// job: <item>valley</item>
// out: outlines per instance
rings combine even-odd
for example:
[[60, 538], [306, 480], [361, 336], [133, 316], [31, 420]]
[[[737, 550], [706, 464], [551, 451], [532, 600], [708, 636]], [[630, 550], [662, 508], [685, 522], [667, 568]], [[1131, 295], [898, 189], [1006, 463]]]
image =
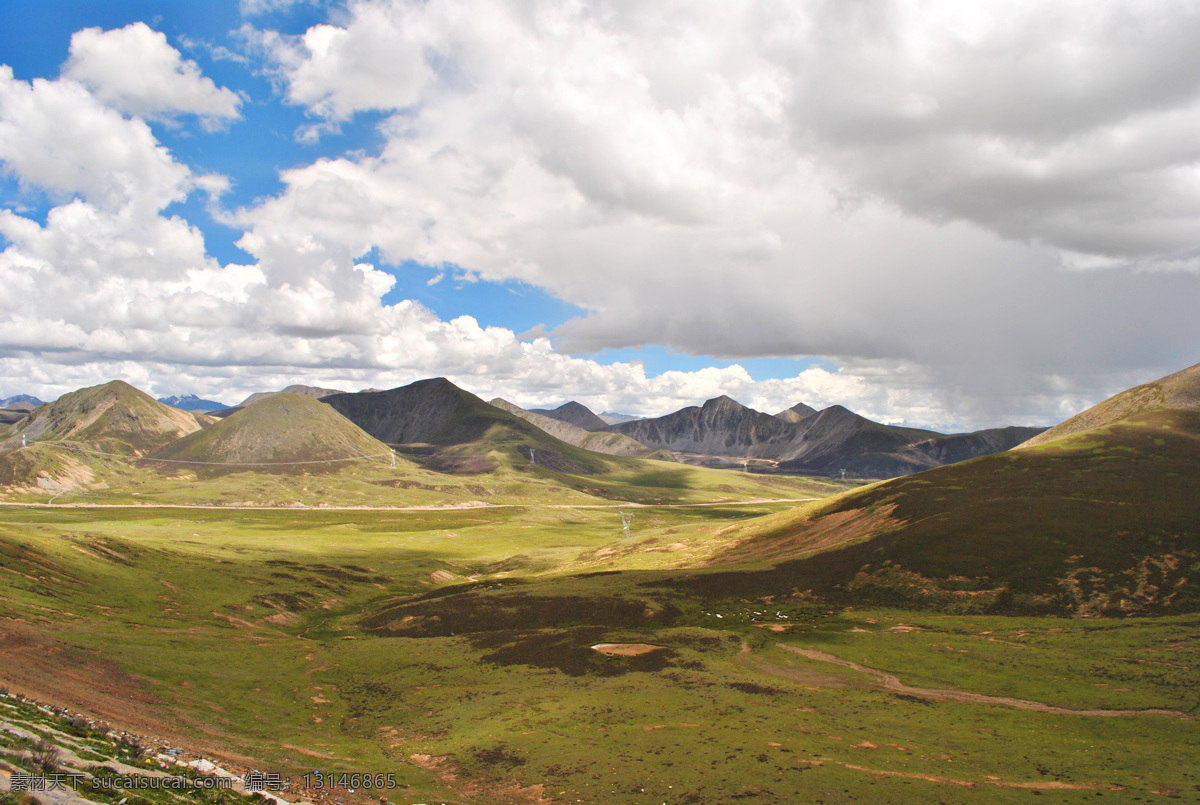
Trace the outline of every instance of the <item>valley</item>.
[[[1200, 712], [1200, 504], [1195, 493], [1200, 421], [1190, 397], [1200, 366], [1102, 404], [1093, 424], [1024, 447], [867, 485], [819, 477], [746, 472], [584, 450], [444, 383], [371, 394], [383, 403], [362, 414], [363, 397], [332, 407], [305, 395], [273, 394], [219, 419], [157, 412], [121, 386], [81, 396], [88, 415], [36, 412], [26, 422], [40, 437], [0, 455], [6, 474], [0, 518], [0, 718], [61, 742], [64, 728], [32, 720], [26, 699], [77, 712], [186, 760], [202, 756], [239, 775], [258, 768], [292, 781], [282, 800], [349, 803], [716, 802], [1023, 802], [1035, 794], [1066, 802], [1184, 800], [1200, 791], [1197, 716]], [[30, 738], [0, 729], [0, 767], [27, 769]], [[391, 775], [387, 788], [314, 784], [315, 773]]]

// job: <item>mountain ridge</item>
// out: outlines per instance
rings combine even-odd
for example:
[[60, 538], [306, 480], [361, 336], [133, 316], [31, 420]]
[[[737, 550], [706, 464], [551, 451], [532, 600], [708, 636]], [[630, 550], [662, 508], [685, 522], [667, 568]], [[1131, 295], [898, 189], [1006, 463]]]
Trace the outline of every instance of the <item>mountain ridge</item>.
[[678, 452], [774, 461], [781, 471], [835, 476], [845, 471], [853, 477], [884, 478], [917, 472], [947, 463], [1014, 447], [1042, 430], [1037, 428], [1000, 428], [966, 434], [943, 434], [929, 430], [886, 425], [870, 420], [837, 404], [818, 412], [802, 403], [773, 416], [759, 412], [724, 395], [661, 417], [610, 426], [607, 430], [630, 436], [646, 446]]
[[661, 451], [652, 450], [633, 439], [621, 434], [589, 431], [563, 420], [541, 415], [534, 411], [523, 409], [501, 398], [493, 398], [489, 404], [522, 418], [556, 438], [580, 448], [610, 455], [675, 459], [660, 455]]

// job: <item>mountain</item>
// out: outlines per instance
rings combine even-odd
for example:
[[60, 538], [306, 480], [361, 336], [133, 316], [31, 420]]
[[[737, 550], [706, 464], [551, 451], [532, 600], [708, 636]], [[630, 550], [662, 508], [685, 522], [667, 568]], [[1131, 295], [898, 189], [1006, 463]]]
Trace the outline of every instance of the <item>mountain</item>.
[[35, 408], [45, 403], [36, 397], [29, 395], [19, 394], [14, 396], [0, 400], [0, 409], [31, 411]]
[[0, 444], [0, 451], [18, 446], [22, 435], [29, 441], [63, 441], [80, 442], [104, 452], [140, 455], [201, 429], [203, 421], [194, 414], [163, 405], [129, 384], [118, 380], [102, 385], [83, 389], [64, 395], [54, 402], [40, 406], [26, 420], [11, 427]]
[[243, 408], [268, 397], [280, 393], [299, 394], [317, 399], [334, 394], [343, 394], [345, 390], [331, 389], [295, 384], [276, 392], [259, 392], [252, 394], [235, 406], [235, 408]]
[[1172, 614], [1200, 610], [1200, 495], [1196, 495], [1196, 478], [1200, 476], [1200, 372], [1193, 368], [1116, 396], [1084, 412], [1075, 421], [1104, 423], [1021, 449], [992, 455], [869, 486], [838, 497], [813, 512], [776, 516], [747, 529], [741, 542], [719, 561], [734, 564], [779, 562], [773, 570], [704, 575], [703, 586], [709, 595], [726, 591], [745, 597], [802, 590], [833, 603], [974, 612], [1049, 614], [1076, 616]]
[[803, 436], [792, 424], [746, 407], [724, 395], [705, 402], [701, 407], [692, 406], [662, 417], [640, 420], [609, 426], [609, 431], [626, 435], [651, 448], [698, 454], [778, 459], [789, 456]]
[[[320, 462], [326, 462], [331, 470], [347, 465], [342, 460], [375, 456], [381, 462], [390, 460], [391, 450], [329, 407], [303, 394], [281, 393], [268, 396], [230, 415], [211, 427], [191, 434], [154, 452], [151, 456], [169, 466], [173, 462], [231, 466], [235, 470], [245, 470], [252, 464], [257, 471], [275, 469], [312, 471], [321, 468]], [[210, 471], [221, 467], [205, 467]]]
[[944, 436], [932, 431], [884, 425], [865, 418], [839, 405], [834, 405], [791, 426], [803, 434], [795, 449], [779, 465], [781, 469], [794, 472], [829, 474], [837, 474], [844, 470], [853, 477], [884, 478], [918, 472], [944, 463], [923, 452], [907, 450], [911, 445], [940, 440]]
[[608, 425], [612, 425], [639, 420], [643, 417], [628, 414], [612, 412], [603, 412], [597, 416]]
[[795, 423], [818, 413], [817, 409], [811, 407], [803, 403], [798, 403], [790, 408], [776, 414], [775, 416], [789, 422]]
[[669, 460], [674, 460], [670, 454], [652, 450], [633, 439], [617, 433], [595, 432], [588, 431], [564, 421], [523, 409], [500, 398], [495, 398], [488, 403], [527, 421], [556, 438], [573, 445], [590, 451], [614, 455], [641, 457], [651, 457]]
[[334, 394], [323, 399], [325, 403], [380, 441], [391, 444], [424, 443], [446, 445], [472, 441], [483, 436], [488, 429], [498, 422], [508, 423], [515, 418], [454, 385], [444, 378], [436, 378], [385, 391]]
[[1011, 448], [1041, 431], [1030, 428], [1004, 428], [970, 434], [945, 435], [933, 431], [885, 425], [872, 421], [836, 404], [818, 413], [802, 403], [775, 417], [753, 410], [725, 396], [707, 401], [702, 407], [688, 407], [667, 416], [609, 426], [609, 431], [625, 434], [652, 448], [712, 456], [774, 460], [781, 471], [806, 474], [841, 475], [862, 478], [885, 478], [914, 473], [950, 462]]
[[500, 457], [522, 467], [531, 465], [530, 450], [536, 453], [536, 466], [552, 470], [586, 474], [606, 471], [610, 463], [619, 459], [600, 456], [561, 441], [521, 418], [487, 403], [443, 378], [435, 378], [386, 391], [336, 394], [321, 400], [374, 437], [387, 444], [428, 445], [433, 455], [429, 462], [430, 468], [451, 472], [485, 472], [493, 470]]
[[530, 412], [573, 425], [587, 431], [597, 431], [606, 429], [609, 424], [595, 414], [585, 406], [575, 401], [570, 401], [554, 409], [532, 409]]
[[202, 413], [207, 413], [228, 408], [225, 404], [215, 401], [202, 399], [193, 394], [181, 396], [175, 395], [158, 399], [159, 402], [177, 409]]
[[1072, 434], [1094, 429], [1122, 420], [1142, 411], [1170, 409], [1187, 410], [1200, 410], [1200, 363], [1153, 382], [1141, 385], [1120, 393], [1094, 406], [1058, 425], [1026, 441], [1021, 447], [1031, 447], [1050, 442]]

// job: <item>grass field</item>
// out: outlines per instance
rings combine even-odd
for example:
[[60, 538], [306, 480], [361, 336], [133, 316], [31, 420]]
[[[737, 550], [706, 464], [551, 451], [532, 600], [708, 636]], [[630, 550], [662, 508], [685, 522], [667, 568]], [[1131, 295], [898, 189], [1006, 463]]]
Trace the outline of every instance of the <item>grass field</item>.
[[[394, 773], [399, 788], [384, 792], [392, 802], [1026, 802], [1036, 795], [1059, 803], [1200, 798], [1196, 714], [1200, 700], [1200, 616], [1097, 620], [946, 615], [895, 610], [831, 610], [802, 596], [743, 596], [682, 583], [756, 517], [788, 521], [787, 504], [764, 504], [638, 508], [628, 535], [612, 508], [523, 506], [415, 511], [22, 508], [0, 508], [0, 675], [10, 688], [226, 759], [234, 767], [272, 768], [297, 780], [311, 771]], [[623, 477], [620, 487], [685, 502], [746, 497], [802, 497], [803, 479], [765, 488], [754, 476], [664, 464], [658, 477]], [[898, 677], [905, 685], [1007, 697], [1078, 710], [1171, 710], [1182, 715], [1067, 715], [925, 697], [885, 689], [876, 675], [796, 654], [785, 647], [812, 649]], [[488, 476], [501, 503], [503, 484], [534, 485], [555, 505], [607, 502], [535, 470], [508, 469]], [[449, 504], [460, 492], [409, 489], [405, 498]], [[639, 655], [602, 654], [590, 647], [605, 643], [654, 646]], [[160, 501], [182, 480], [146, 482]], [[333, 792], [344, 802], [379, 798], [361, 790]], [[228, 478], [241, 491], [275, 478]], [[475, 483], [470, 477], [436, 475], [445, 486]], [[337, 483], [370, 485], [368, 474]], [[405, 468], [408, 481], [425, 470]]]

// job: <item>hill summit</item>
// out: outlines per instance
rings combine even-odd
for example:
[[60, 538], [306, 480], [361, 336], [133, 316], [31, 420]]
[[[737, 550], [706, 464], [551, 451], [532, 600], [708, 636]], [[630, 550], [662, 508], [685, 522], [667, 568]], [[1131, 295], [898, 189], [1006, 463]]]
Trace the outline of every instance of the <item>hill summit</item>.
[[19, 446], [23, 435], [27, 441], [65, 441], [82, 442], [102, 451], [128, 455], [141, 455], [186, 435], [201, 430], [202, 422], [195, 414], [166, 406], [125, 382], [115, 380], [105, 384], [82, 389], [64, 395], [54, 402], [38, 407], [27, 419], [11, 428], [0, 448], [6, 450]]
[[391, 444], [423, 443], [441, 445], [459, 444], [480, 439], [490, 427], [498, 422], [524, 422], [459, 388], [445, 378], [433, 378], [386, 391], [335, 394], [324, 398], [323, 402], [379, 440]]
[[152, 458], [211, 465], [230, 465], [232, 469], [242, 469], [250, 465], [277, 465], [284, 468], [293, 463], [301, 465], [328, 462], [335, 467], [345, 460], [376, 456], [383, 462], [390, 453], [388, 448], [332, 409], [303, 394], [278, 393], [260, 400], [222, 420], [218, 424], [179, 440], [155, 452]]
[[1106, 426], [1120, 421], [1139, 413], [1170, 409], [1187, 410], [1200, 410], [1200, 363], [1188, 368], [1151, 382], [1127, 390], [1111, 397], [1056, 426], [1024, 442], [1020, 447], [1031, 447], [1054, 441], [1073, 434]]
[[530, 409], [530, 413], [536, 414], [573, 425], [587, 431], [594, 431], [605, 430], [609, 424], [585, 406], [575, 401], [570, 401], [554, 409]]

